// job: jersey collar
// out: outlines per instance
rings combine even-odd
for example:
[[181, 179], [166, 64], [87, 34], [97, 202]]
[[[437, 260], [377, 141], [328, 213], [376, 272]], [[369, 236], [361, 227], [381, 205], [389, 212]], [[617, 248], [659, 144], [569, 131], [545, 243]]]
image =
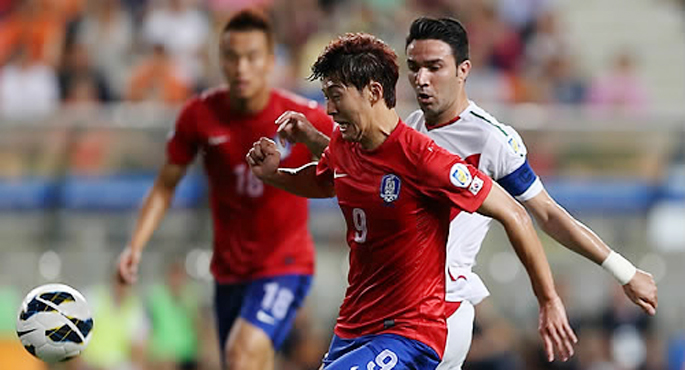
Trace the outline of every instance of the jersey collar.
[[425, 124], [427, 131], [431, 131], [431, 130], [447, 126], [457, 122], [463, 117], [466, 117], [469, 112], [474, 109], [476, 105], [473, 101], [469, 100], [469, 104], [468, 105], [461, 113], [451, 120], [448, 121], [444, 123], [438, 124], [433, 126], [429, 125], [428, 125], [427, 121]]

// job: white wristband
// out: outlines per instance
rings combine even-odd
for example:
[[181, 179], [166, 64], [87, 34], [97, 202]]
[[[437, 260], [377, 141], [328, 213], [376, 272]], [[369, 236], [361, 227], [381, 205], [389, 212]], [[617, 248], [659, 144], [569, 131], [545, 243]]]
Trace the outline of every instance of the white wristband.
[[621, 285], [625, 285], [633, 278], [637, 271], [637, 268], [633, 264], [618, 253], [611, 251], [608, 257], [604, 261], [601, 265], [605, 270], [612, 274]]

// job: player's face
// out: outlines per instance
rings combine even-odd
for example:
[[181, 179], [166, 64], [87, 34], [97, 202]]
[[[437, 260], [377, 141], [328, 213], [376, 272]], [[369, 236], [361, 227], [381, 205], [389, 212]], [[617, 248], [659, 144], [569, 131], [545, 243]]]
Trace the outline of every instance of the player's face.
[[274, 56], [269, 45], [266, 34], [258, 30], [250, 31], [229, 31], [223, 33], [220, 43], [220, 54], [222, 70], [229, 84], [231, 97], [248, 100], [268, 88], [268, 79], [274, 64]]
[[357, 142], [361, 141], [368, 126], [365, 118], [371, 109], [371, 105], [365, 95], [368, 92], [366, 87], [362, 92], [353, 86], [347, 86], [339, 82], [324, 79], [322, 83], [322, 90], [326, 98], [326, 106], [327, 112], [339, 126], [343, 139]]
[[421, 109], [425, 114], [427, 119], [438, 117], [448, 120], [455, 117], [440, 117], [446, 113], [456, 108], [459, 95], [462, 90], [470, 62], [466, 61], [461, 64], [468, 63], [467, 69], [462, 66], [457, 66], [450, 45], [440, 40], [428, 39], [426, 40], [415, 40], [408, 45], [407, 50], [408, 75], [409, 81], [416, 95], [417, 101]]

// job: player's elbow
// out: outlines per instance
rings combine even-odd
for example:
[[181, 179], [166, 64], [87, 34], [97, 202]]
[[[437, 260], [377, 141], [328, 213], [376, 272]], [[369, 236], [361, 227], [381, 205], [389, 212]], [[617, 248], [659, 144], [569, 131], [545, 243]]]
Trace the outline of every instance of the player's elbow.
[[525, 228], [532, 227], [532, 222], [527, 212], [524, 207], [517, 202], [513, 201], [512, 202], [508, 202], [506, 212], [503, 212], [503, 217], [499, 220], [505, 228]]
[[538, 207], [541, 209], [532, 210], [532, 214], [540, 228], [548, 234], [564, 227], [564, 225], [568, 225], [573, 224], [573, 218], [559, 205], [555, 202], [551, 202], [542, 207]]

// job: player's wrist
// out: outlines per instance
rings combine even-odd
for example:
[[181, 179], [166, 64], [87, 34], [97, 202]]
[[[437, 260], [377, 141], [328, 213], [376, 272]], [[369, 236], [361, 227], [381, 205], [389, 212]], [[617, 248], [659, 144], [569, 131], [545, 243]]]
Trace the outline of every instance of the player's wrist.
[[328, 146], [330, 139], [324, 134], [317, 130], [311, 130], [307, 135], [307, 141], [309, 149], [315, 154], [322, 154], [316, 152], [322, 152], [325, 147]]
[[632, 263], [615, 251], [611, 251], [607, 257], [602, 263], [601, 266], [608, 272], [622, 285], [624, 285], [631, 281], [637, 272], [637, 268]]
[[126, 247], [126, 248], [130, 253], [131, 255], [139, 257], [142, 253], [142, 247], [137, 247], [130, 244], [129, 243]]
[[536, 293], [536, 296], [538, 300], [538, 302], [541, 307], [548, 304], [552, 303], [557, 300], [561, 300], [558, 294], [555, 289], [547, 289], [542, 292], [538, 293]]

